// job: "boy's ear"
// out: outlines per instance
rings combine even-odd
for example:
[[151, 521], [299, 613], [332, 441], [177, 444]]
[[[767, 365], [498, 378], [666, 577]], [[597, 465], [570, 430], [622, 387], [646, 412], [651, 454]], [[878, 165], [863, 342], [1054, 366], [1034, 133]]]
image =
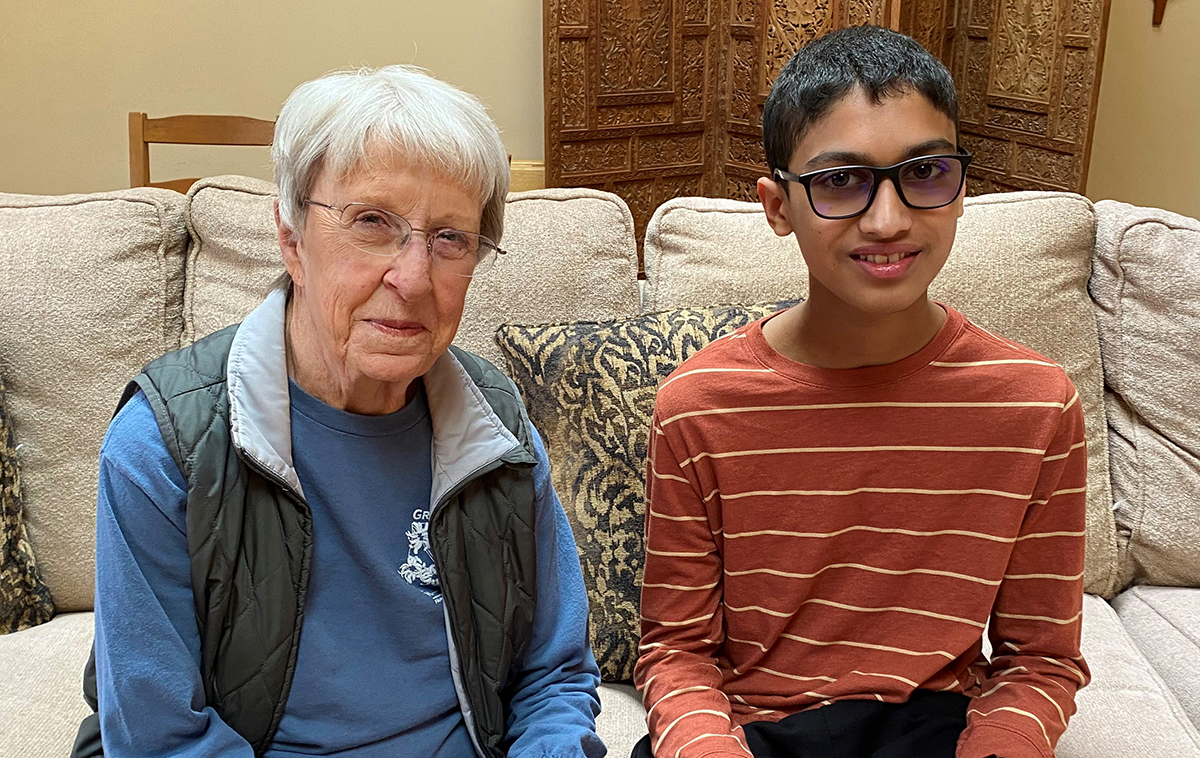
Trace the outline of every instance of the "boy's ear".
[[757, 182], [757, 191], [769, 224], [778, 236], [786, 236], [795, 230], [788, 215], [790, 210], [788, 197], [783, 184], [766, 177], [760, 177]]

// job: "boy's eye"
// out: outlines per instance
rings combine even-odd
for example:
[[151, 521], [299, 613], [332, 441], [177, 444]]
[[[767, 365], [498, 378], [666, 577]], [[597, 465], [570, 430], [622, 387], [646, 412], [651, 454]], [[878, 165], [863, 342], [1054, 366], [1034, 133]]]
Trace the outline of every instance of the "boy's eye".
[[908, 178], [920, 181], [927, 181], [932, 179], [936, 179], [947, 172], [948, 168], [943, 161], [931, 160], [916, 163], [910, 166], [906, 172]]
[[855, 188], [869, 180], [856, 171], [840, 170], [833, 170], [817, 177], [813, 182], [829, 190], [847, 190]]

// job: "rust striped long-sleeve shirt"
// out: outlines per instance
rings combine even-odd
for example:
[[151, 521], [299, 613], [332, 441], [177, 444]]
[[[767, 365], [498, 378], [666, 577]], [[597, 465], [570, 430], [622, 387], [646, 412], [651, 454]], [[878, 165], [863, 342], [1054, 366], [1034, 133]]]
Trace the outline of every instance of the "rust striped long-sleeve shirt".
[[[958, 758], [1049, 758], [1074, 708], [1074, 694], [1090, 677], [1080, 653], [1086, 474], [1084, 427], [1078, 395], [1062, 368], [1031, 350], [1000, 339], [948, 308], [945, 325], [926, 348], [892, 365], [831, 371], [798, 364], [773, 351], [757, 322], [713, 343], [681, 366], [659, 389], [650, 445], [641, 654], [634, 677], [643, 694], [656, 757], [749, 756], [741, 726], [841, 700], [905, 701], [915, 689], [960, 692], [972, 697]], [[988, 622], [994, 652], [990, 661], [980, 651]]]

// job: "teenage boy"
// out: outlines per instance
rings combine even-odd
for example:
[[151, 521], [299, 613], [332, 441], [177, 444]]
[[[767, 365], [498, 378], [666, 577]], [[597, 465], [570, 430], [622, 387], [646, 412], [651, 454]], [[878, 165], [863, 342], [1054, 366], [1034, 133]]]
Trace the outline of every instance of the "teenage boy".
[[[1050, 758], [1089, 673], [1080, 653], [1086, 469], [1083, 419], [1077, 392], [1058, 364], [972, 324], [953, 308], [930, 301], [926, 290], [947, 259], [963, 207], [964, 174], [971, 158], [957, 146], [957, 98], [947, 69], [910, 38], [880, 28], [862, 27], [834, 32], [802, 48], [780, 74], [763, 111], [764, 145], [772, 176], [757, 185], [768, 221], [778, 235], [794, 234], [809, 270], [808, 301], [720, 339], [687, 361], [660, 387], [651, 436], [641, 657], [635, 675], [648, 711], [649, 734], [633, 754], [691, 758], [704, 756]], [[990, 621], [991, 660], [982, 654], [982, 634]]]

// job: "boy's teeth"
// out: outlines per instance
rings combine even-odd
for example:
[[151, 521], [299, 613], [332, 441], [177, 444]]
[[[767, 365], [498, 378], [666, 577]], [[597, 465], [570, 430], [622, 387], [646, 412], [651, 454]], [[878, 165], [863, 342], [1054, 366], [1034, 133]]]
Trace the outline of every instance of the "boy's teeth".
[[865, 260], [872, 263], [879, 264], [893, 264], [898, 262], [907, 256], [903, 254], [895, 254], [890, 256], [876, 255], [870, 255], [864, 256]]

